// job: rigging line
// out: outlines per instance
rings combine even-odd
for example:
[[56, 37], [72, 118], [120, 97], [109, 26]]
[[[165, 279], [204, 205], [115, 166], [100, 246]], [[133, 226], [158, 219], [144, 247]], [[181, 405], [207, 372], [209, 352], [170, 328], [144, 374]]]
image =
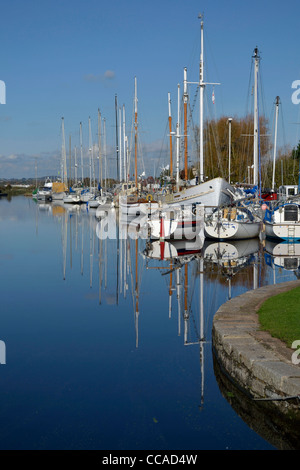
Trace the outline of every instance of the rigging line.
[[[216, 122], [215, 119], [210, 119], [209, 123], [211, 132], [212, 134], [216, 152], [218, 164], [220, 169], [221, 169], [221, 174], [224, 174], [224, 169], [222, 160], [221, 156], [220, 145], [219, 137], [216, 126]], [[209, 111], [209, 114], [212, 115], [210, 104], [209, 106], [207, 102], [207, 107]], [[208, 98], [206, 95], [206, 103]]]
[[[169, 126], [168, 121], [167, 119], [166, 123], [164, 135], [161, 145], [159, 156], [156, 167], [157, 170], [158, 166], [162, 164], [164, 166], [165, 161], [164, 160], [167, 156], [168, 150], [166, 150], [166, 146], [167, 146], [166, 142]], [[162, 155], [163, 155], [163, 163], [161, 163]], [[156, 173], [154, 176], [156, 177]]]
[[[211, 45], [208, 37], [206, 32], [205, 30], [204, 35], [205, 43], [208, 44], [208, 48], [207, 48], [211, 57], [213, 66], [214, 66], [216, 73], [216, 80], [211, 80], [214, 81], [221, 82], [220, 77], [219, 79], [220, 76], [216, 63]], [[224, 113], [224, 107], [223, 98], [222, 87], [220, 87], [220, 93], [221, 109], [223, 115]], [[207, 63], [207, 55], [205, 51], [205, 59]], [[209, 73], [207, 81], [209, 82]], [[206, 70], [208, 69], [209, 72], [209, 67], [207, 68], [206, 66]], [[209, 59], [208, 62], [209, 64]]]

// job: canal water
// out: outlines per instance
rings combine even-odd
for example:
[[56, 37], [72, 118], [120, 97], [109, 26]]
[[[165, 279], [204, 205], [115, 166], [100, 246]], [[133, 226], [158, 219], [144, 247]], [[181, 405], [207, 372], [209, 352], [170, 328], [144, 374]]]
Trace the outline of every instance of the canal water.
[[281, 256], [285, 248], [256, 240], [223, 244], [205, 242], [202, 248], [195, 243], [149, 244], [140, 234], [138, 225], [127, 227], [122, 221], [114, 224], [117, 214], [88, 212], [86, 206], [73, 207], [51, 204], [38, 204], [30, 198], [16, 197], [11, 200], [0, 199], [0, 246], [1, 296], [0, 339], [5, 346], [5, 364], [0, 365], [0, 449], [190, 450], [220, 450], [277, 449], [288, 445], [259, 413], [251, 416], [251, 406], [242, 404], [233, 391], [227, 388], [214, 361], [211, 334], [213, 317], [218, 308], [230, 298], [256, 287], [297, 279], [299, 259], [293, 251]]

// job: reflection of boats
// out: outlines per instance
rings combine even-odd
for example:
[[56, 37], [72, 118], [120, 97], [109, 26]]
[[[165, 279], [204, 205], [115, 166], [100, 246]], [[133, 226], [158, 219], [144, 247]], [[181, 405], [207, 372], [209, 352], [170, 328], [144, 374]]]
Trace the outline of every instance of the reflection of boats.
[[259, 251], [259, 239], [250, 239], [248, 240], [237, 240], [229, 243], [224, 241], [217, 242], [213, 242], [205, 241], [203, 248], [203, 255], [205, 260], [208, 261], [219, 264], [229, 265], [237, 267], [243, 266], [249, 259]]
[[206, 216], [205, 221], [205, 235], [207, 238], [223, 240], [238, 240], [255, 238], [259, 236], [261, 225], [261, 218], [259, 218], [251, 208], [251, 206], [247, 207], [236, 206], [220, 208], [216, 209], [213, 213]]
[[280, 203], [272, 209], [267, 209], [265, 215], [264, 219], [266, 234], [267, 237], [285, 240], [300, 240], [300, 204], [296, 202], [288, 202], [284, 203]]
[[293, 243], [285, 242], [277, 243], [274, 241], [266, 240], [265, 249], [265, 258], [266, 264], [270, 266], [283, 268], [287, 271], [297, 271], [300, 266], [300, 243]]
[[259, 240], [255, 237], [254, 239], [244, 240], [234, 240], [229, 243], [224, 241], [215, 242], [205, 241], [203, 248], [203, 255], [205, 263], [212, 263], [220, 268], [223, 276], [229, 281], [229, 299], [232, 296], [231, 291], [233, 277], [242, 269], [247, 266], [253, 266], [253, 289], [257, 288], [258, 284], [258, 276], [257, 259], [259, 248]]
[[193, 257], [201, 253], [201, 249], [203, 245], [203, 240], [199, 237], [194, 238], [196, 239], [190, 240], [183, 240], [161, 241], [157, 240], [153, 241], [147, 241], [145, 249], [143, 253], [146, 257], [150, 259], [165, 260], [172, 260], [177, 259], [183, 257]]

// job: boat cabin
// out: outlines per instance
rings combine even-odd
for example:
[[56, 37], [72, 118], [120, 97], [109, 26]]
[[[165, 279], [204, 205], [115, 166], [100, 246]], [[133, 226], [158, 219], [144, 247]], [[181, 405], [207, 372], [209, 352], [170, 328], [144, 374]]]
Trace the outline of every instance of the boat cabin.
[[289, 198], [297, 196], [299, 193], [299, 189], [297, 185], [284, 185], [279, 187], [278, 195], [278, 199], [281, 200], [288, 200]]

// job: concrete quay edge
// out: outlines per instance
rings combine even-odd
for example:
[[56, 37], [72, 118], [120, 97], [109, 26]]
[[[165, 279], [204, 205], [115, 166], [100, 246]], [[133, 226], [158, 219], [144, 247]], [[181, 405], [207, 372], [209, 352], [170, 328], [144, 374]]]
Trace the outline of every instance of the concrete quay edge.
[[[288, 291], [300, 286], [299, 280], [263, 287], [238, 296], [222, 305], [214, 316], [212, 336], [214, 351], [218, 361], [232, 379], [236, 383], [256, 400], [272, 400], [282, 408], [288, 408], [289, 401], [294, 397], [300, 397], [300, 365], [292, 363], [292, 355], [296, 351], [286, 346], [281, 340], [272, 337], [269, 333], [261, 330], [257, 313], [261, 305], [269, 298]], [[291, 404], [299, 411], [299, 398]]]

